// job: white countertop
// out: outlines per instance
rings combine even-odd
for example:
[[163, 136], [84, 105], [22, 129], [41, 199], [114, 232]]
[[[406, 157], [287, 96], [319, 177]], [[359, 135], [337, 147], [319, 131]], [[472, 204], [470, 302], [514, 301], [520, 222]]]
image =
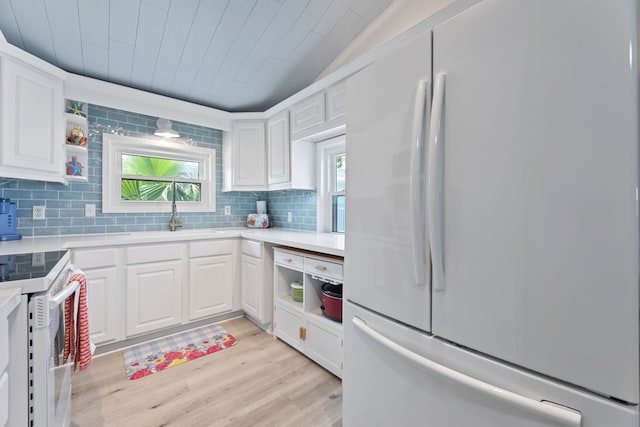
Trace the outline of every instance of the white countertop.
[[229, 238], [245, 238], [322, 253], [339, 256], [344, 256], [344, 235], [333, 233], [322, 233], [279, 228], [261, 229], [233, 228], [209, 228], [207, 229], [186, 229], [173, 232], [165, 231], [71, 235], [32, 237], [26, 237], [20, 240], [0, 242], [0, 255], [54, 251], [66, 249], [152, 243]]

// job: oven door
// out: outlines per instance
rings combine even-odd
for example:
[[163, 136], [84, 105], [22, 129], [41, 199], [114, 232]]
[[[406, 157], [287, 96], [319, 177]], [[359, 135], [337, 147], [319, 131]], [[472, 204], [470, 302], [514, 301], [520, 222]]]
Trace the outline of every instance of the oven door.
[[67, 284], [72, 272], [68, 269], [55, 280], [49, 291], [37, 294], [33, 294], [29, 302], [30, 366], [30, 417], [34, 426], [69, 426], [71, 421], [71, 379], [72, 361], [70, 356], [64, 361], [65, 330], [64, 303], [67, 298], [73, 295], [79, 286], [79, 282], [75, 281]]

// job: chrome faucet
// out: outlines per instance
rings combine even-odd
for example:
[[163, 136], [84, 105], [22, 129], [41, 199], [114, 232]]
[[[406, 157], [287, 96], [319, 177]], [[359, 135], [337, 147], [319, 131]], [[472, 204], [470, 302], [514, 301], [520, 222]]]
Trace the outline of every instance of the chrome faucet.
[[169, 224], [169, 229], [172, 233], [178, 227], [184, 226], [183, 225], [177, 212], [176, 199], [176, 185], [175, 181], [172, 181], [172, 199], [171, 216]]

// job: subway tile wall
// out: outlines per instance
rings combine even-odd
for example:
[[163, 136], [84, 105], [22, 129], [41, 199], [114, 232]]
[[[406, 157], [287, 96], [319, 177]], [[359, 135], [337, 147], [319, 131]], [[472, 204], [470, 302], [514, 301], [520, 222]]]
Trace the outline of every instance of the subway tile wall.
[[[308, 190], [287, 190], [285, 191], [272, 191], [268, 193], [267, 210], [272, 226], [277, 227], [314, 231], [317, 229], [317, 196], [316, 191]], [[292, 221], [288, 223], [288, 212], [292, 212]]]
[[[88, 115], [90, 130], [88, 140], [89, 158], [88, 167], [89, 181], [85, 183], [72, 182], [67, 185], [15, 179], [0, 179], [0, 195], [17, 203], [17, 232], [25, 236], [47, 236], [56, 235], [168, 230], [169, 213], [154, 213], [108, 214], [102, 213], [102, 133], [111, 131], [131, 136], [152, 135], [156, 127], [156, 117], [89, 104]], [[314, 191], [242, 192], [221, 192], [222, 176], [222, 134], [220, 130], [174, 121], [171, 126], [180, 133], [182, 141], [201, 147], [216, 149], [216, 212], [202, 213], [181, 213], [184, 228], [237, 227], [246, 225], [246, 215], [256, 211], [256, 200], [267, 200], [267, 208], [270, 215], [272, 226], [304, 230], [316, 230], [316, 195]], [[45, 206], [45, 220], [32, 220], [32, 207], [34, 206]], [[96, 214], [94, 218], [84, 216], [84, 204], [96, 204]], [[227, 205], [231, 206], [231, 216], [225, 216], [223, 208]], [[287, 212], [292, 212], [292, 222], [287, 222]]]

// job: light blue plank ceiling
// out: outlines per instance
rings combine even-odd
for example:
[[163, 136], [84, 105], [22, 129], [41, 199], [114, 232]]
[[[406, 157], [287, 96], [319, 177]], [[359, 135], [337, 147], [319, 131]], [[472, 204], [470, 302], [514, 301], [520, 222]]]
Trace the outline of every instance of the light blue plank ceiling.
[[393, 0], [0, 0], [0, 29], [8, 42], [70, 72], [120, 84], [229, 111], [263, 111], [276, 104], [314, 81], [329, 64], [372, 22], [391, 4]]

